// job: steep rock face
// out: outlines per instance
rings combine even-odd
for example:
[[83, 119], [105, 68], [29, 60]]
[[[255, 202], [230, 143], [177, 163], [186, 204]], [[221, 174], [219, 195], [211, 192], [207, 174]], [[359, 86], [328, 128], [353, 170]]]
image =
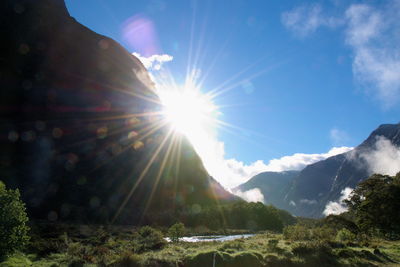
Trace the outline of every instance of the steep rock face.
[[5, 181], [8, 186], [20, 188], [25, 202], [32, 217], [54, 220], [110, 221], [115, 219], [119, 222], [136, 223], [159, 218], [166, 222], [173, 216], [195, 204], [211, 205], [234, 198], [207, 174], [199, 158], [185, 138], [173, 134], [161, 116], [159, 99], [152, 89], [153, 85], [141, 62], [113, 40], [95, 33], [75, 21], [69, 14], [62, 0], [5, 0], [0, 3], [1, 40], [0, 47], [0, 135], [0, 179]]
[[353, 150], [346, 153], [334, 156], [327, 159], [310, 165], [303, 169], [298, 176], [293, 181], [284, 199], [285, 203], [284, 207], [296, 215], [308, 217], [321, 217], [325, 208], [329, 201], [337, 201], [341, 195], [341, 191], [347, 187], [355, 188], [358, 183], [369, 177], [373, 173], [365, 159], [365, 155], [369, 155], [377, 149], [376, 144], [380, 137], [383, 137], [391, 142], [395, 146], [400, 146], [400, 124], [383, 124], [373, 131], [367, 139]]
[[265, 204], [271, 204], [279, 208], [286, 207], [285, 203], [283, 199], [285, 195], [289, 188], [291, 182], [299, 175], [300, 171], [285, 171], [283, 172], [264, 172], [256, 175], [249, 180], [245, 183], [233, 189], [234, 192], [239, 190], [243, 192], [256, 188], [258, 188], [263, 195]]

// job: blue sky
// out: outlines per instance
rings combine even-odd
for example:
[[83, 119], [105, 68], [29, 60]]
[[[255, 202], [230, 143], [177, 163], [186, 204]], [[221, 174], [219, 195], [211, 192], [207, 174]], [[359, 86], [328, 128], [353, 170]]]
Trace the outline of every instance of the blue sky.
[[[112, 38], [122, 44], [129, 51], [151, 56], [145, 53], [167, 54], [173, 56], [173, 61], [164, 64], [178, 81], [184, 80], [189, 59], [193, 60], [198, 53], [198, 67], [203, 75], [209, 71], [202, 88], [206, 92], [236, 76], [229, 84], [235, 86], [214, 100], [215, 104], [221, 107], [220, 119], [237, 127], [233, 129], [219, 129], [218, 140], [224, 144], [224, 159], [233, 159], [243, 167], [249, 166], [261, 159], [266, 164], [271, 160], [298, 153], [327, 153], [332, 147], [355, 146], [365, 139], [372, 130], [382, 123], [396, 123], [400, 121], [400, 58], [399, 41], [400, 1], [363, 1], [312, 1], [216, 0], [212, 1], [162, 0], [90, 0], [80, 1], [66, 0], [67, 6], [71, 15], [84, 25], [97, 32]], [[140, 50], [124, 36], [124, 27], [129, 19], [140, 17], [150, 21], [154, 29], [153, 40], [155, 48], [151, 51]]]

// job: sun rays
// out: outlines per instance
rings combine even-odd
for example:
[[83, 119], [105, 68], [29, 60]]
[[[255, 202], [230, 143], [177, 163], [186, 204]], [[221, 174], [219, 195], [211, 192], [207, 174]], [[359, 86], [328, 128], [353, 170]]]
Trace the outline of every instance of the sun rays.
[[[138, 189], [141, 183], [150, 175], [155, 176], [149, 179], [153, 182], [151, 192], [146, 201], [145, 210], [149, 208], [157, 190], [161, 183], [166, 170], [172, 168], [175, 172], [179, 172], [182, 154], [182, 140], [187, 138], [199, 156], [205, 168], [213, 176], [222, 173], [211, 171], [221, 164], [220, 158], [224, 157], [223, 147], [218, 139], [218, 131], [222, 130], [235, 135], [239, 135], [245, 130], [221, 119], [222, 115], [221, 107], [225, 108], [237, 104], [233, 103], [217, 105], [221, 97], [233, 90], [239, 88], [250, 81], [266, 73], [281, 64], [269, 64], [269, 67], [252, 71], [266, 58], [262, 57], [244, 67], [230, 77], [223, 79], [219, 85], [207, 88], [206, 81], [214, 71], [216, 64], [220, 59], [229, 41], [225, 41], [217, 51], [207, 68], [203, 68], [207, 55], [205, 48], [207, 44], [204, 28], [208, 21], [199, 22], [196, 16], [196, 6], [194, 6], [186, 66], [180, 69], [187, 71], [182, 83], [178, 82], [168, 68], [163, 67], [149, 68], [151, 80], [143, 84], [154, 84], [154, 92], [160, 97], [156, 102], [151, 98], [151, 105], [155, 105], [160, 108], [152, 113], [147, 111], [138, 116], [131, 114], [132, 118], [148, 122], [137, 125], [129, 130], [135, 132], [131, 136], [132, 148], [140, 150], [143, 146], [147, 147], [148, 140], [152, 140], [154, 136], [162, 132], [163, 138], [155, 143], [147, 162], [123, 201], [113, 219], [115, 221], [130, 199]], [[177, 183], [178, 175], [174, 175], [175, 185]], [[138, 93], [132, 93], [132, 97], [138, 97]], [[201, 31], [196, 31], [199, 25], [200, 24]], [[134, 146], [139, 142], [142, 146]], [[219, 155], [215, 150], [222, 151]], [[158, 168], [155, 172], [150, 169]], [[139, 56], [141, 60], [146, 58]], [[145, 101], [145, 97], [139, 97]], [[219, 197], [214, 193], [215, 198]]]
[[204, 145], [202, 141], [207, 132], [215, 132], [218, 122], [217, 117], [219, 113], [218, 108], [207, 94], [203, 94], [194, 84], [190, 84], [179, 87], [173, 87], [159, 88], [158, 92], [163, 106], [163, 114], [166, 120], [176, 132], [183, 134], [190, 140], [193, 145]]
[[[194, 81], [187, 82], [185, 86], [179, 86], [169, 81], [173, 80], [170, 77], [162, 82], [158, 81], [156, 90], [160, 99], [160, 112], [149, 112], [144, 115], [140, 116], [131, 115], [129, 120], [134, 122], [130, 131], [131, 140], [132, 144], [131, 148], [135, 149], [135, 143], [139, 142], [144, 143], [158, 132], [165, 133], [163, 139], [157, 143], [156, 147], [152, 150], [152, 154], [139, 176], [121, 204], [112, 221], [116, 220], [133, 195], [140, 185], [150, 172], [155, 174], [154, 183], [145, 205], [144, 214], [149, 207], [162, 177], [167, 169], [172, 167], [174, 172], [179, 171], [182, 138], [187, 138], [194, 147], [203, 147], [207, 148], [208, 133], [214, 131], [218, 124], [218, 108], [206, 94], [202, 94], [198, 87], [196, 87]], [[138, 124], [142, 120], [149, 122], [147, 123]], [[159, 169], [155, 172], [151, 170], [156, 167]], [[173, 183], [177, 184], [178, 180]]]

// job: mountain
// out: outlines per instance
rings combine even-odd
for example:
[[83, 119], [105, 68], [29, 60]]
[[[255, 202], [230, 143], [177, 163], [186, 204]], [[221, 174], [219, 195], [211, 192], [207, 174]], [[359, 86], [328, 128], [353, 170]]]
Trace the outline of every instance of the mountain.
[[271, 204], [277, 207], [285, 206], [283, 199], [284, 196], [288, 190], [291, 182], [299, 175], [300, 171], [285, 171], [281, 172], [263, 172], [256, 175], [246, 182], [237, 187], [233, 189], [233, 193], [239, 191], [244, 192], [256, 188], [258, 188], [263, 195], [265, 204]]
[[149, 220], [165, 223], [179, 219], [180, 211], [189, 209], [191, 205], [215, 205], [223, 201], [230, 201], [237, 198], [225, 190], [206, 172], [200, 159], [186, 138], [172, 133], [169, 126], [160, 114], [161, 105], [145, 68], [139, 60], [110, 38], [97, 34], [79, 23], [70, 16], [63, 0], [3, 0], [0, 4], [1, 37], [0, 48], [0, 147], [0, 177], [10, 188], [19, 188], [32, 218], [47, 219], [52, 221], [65, 220], [96, 222], [116, 221], [122, 223], [137, 223]]
[[[302, 170], [298, 172], [283, 172], [279, 173], [269, 172], [260, 173], [235, 189], [236, 190], [246, 191], [255, 188], [259, 188], [265, 199], [266, 203], [275, 205], [278, 208], [287, 210], [296, 216], [311, 217], [317, 218], [322, 216], [328, 202], [338, 202], [345, 188], [355, 188], [357, 184], [369, 177], [375, 170], [371, 165], [387, 164], [384, 157], [386, 153], [391, 153], [391, 149], [395, 149], [400, 147], [400, 124], [383, 124], [373, 131], [367, 139], [353, 150], [345, 153], [334, 156], [307, 166]], [[400, 157], [398, 160], [397, 170], [400, 169]]]
[[[289, 189], [284, 197], [285, 204], [284, 208], [299, 216], [312, 217], [321, 217], [326, 206], [331, 201], [338, 201], [341, 196], [341, 193], [346, 187], [355, 188], [357, 184], [370, 176], [375, 170], [371, 167], [378, 158], [373, 158], [372, 162], [367, 159], [374, 155], [381, 157], [388, 153], [382, 145], [382, 137], [389, 141], [395, 147], [400, 147], [400, 124], [383, 124], [373, 131], [367, 139], [361, 144], [351, 151], [331, 157], [325, 160], [310, 165], [303, 169], [299, 174], [292, 182]], [[400, 165], [400, 157], [399, 159], [398, 168]]]

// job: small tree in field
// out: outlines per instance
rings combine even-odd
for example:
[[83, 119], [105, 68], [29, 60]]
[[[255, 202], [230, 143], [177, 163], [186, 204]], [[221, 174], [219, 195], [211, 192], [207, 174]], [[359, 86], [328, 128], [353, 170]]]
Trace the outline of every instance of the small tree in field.
[[28, 219], [25, 209], [25, 205], [20, 199], [20, 194], [18, 189], [14, 190], [10, 189], [7, 190], [3, 182], [0, 181], [0, 258], [8, 255], [24, 247], [29, 239], [28, 234], [29, 229], [27, 225]]
[[183, 236], [185, 231], [185, 227], [183, 223], [176, 223], [170, 227], [168, 231], [168, 234], [172, 242], [178, 242], [180, 237], [182, 237]]

